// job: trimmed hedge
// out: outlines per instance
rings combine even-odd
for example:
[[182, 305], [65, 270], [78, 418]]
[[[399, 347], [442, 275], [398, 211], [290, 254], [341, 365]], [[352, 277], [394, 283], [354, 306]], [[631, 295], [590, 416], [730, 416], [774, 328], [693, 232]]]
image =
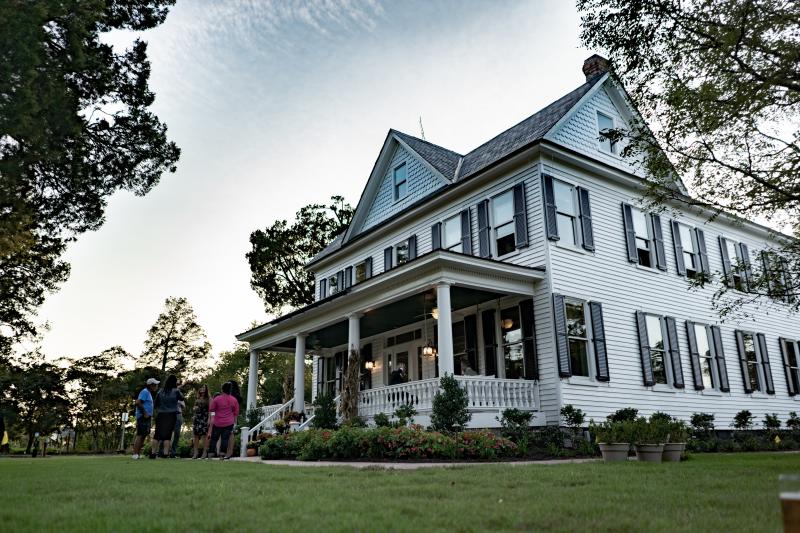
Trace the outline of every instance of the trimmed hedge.
[[260, 453], [262, 459], [294, 459], [310, 461], [332, 459], [347, 460], [368, 459], [415, 460], [494, 460], [518, 456], [518, 447], [512, 442], [489, 431], [467, 431], [452, 436], [414, 426], [393, 428], [363, 428], [345, 427], [336, 431], [324, 430], [312, 430], [272, 436], [261, 446]]

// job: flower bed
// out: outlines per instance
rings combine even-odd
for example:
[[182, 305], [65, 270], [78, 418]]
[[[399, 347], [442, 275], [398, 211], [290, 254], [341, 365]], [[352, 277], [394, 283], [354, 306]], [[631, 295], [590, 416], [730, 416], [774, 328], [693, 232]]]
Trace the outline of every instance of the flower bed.
[[518, 447], [512, 442], [489, 431], [471, 431], [449, 435], [416, 427], [382, 428], [342, 428], [336, 431], [326, 430], [314, 430], [271, 436], [261, 447], [260, 454], [263, 459], [325, 460], [330, 459], [350, 460], [367, 459], [392, 460], [494, 460], [518, 457]]

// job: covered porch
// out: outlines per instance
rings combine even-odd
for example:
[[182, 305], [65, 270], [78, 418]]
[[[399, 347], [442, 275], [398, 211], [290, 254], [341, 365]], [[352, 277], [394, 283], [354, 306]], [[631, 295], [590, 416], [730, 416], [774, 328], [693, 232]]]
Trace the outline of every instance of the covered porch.
[[[423, 256], [238, 336], [239, 340], [251, 343], [248, 407], [254, 407], [259, 351], [293, 352], [295, 356], [295, 396], [284, 405], [263, 407], [263, 420], [257, 430], [271, 429], [272, 422], [291, 409], [313, 417], [313, 409], [303, 401], [305, 394], [303, 376], [309, 355], [313, 363], [312, 398], [324, 393], [338, 398], [343, 388], [349, 353], [359, 351], [359, 379], [358, 414], [369, 422], [379, 412], [390, 416], [399, 406], [411, 403], [418, 412], [415, 422], [428, 425], [434, 396], [438, 393], [440, 376], [454, 375], [467, 392], [474, 427], [495, 427], [497, 414], [508, 407], [538, 412], [538, 374], [532, 300], [535, 285], [545, 276], [542, 270], [439, 250]], [[536, 417], [536, 423], [544, 423], [544, 417]]]

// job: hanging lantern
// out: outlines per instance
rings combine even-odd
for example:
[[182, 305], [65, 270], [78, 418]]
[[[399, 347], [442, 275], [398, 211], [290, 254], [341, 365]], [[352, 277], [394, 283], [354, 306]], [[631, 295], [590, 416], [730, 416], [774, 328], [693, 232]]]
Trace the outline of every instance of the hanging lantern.
[[436, 349], [433, 344], [429, 339], [422, 350], [422, 354], [427, 357], [433, 357], [437, 354]]

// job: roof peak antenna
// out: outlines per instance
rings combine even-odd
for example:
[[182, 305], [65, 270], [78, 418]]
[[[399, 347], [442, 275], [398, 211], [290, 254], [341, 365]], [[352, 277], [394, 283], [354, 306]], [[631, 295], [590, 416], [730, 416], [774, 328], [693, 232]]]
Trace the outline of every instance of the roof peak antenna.
[[419, 117], [419, 121], [420, 135], [422, 140], [426, 140], [422, 120], [421, 114]]

